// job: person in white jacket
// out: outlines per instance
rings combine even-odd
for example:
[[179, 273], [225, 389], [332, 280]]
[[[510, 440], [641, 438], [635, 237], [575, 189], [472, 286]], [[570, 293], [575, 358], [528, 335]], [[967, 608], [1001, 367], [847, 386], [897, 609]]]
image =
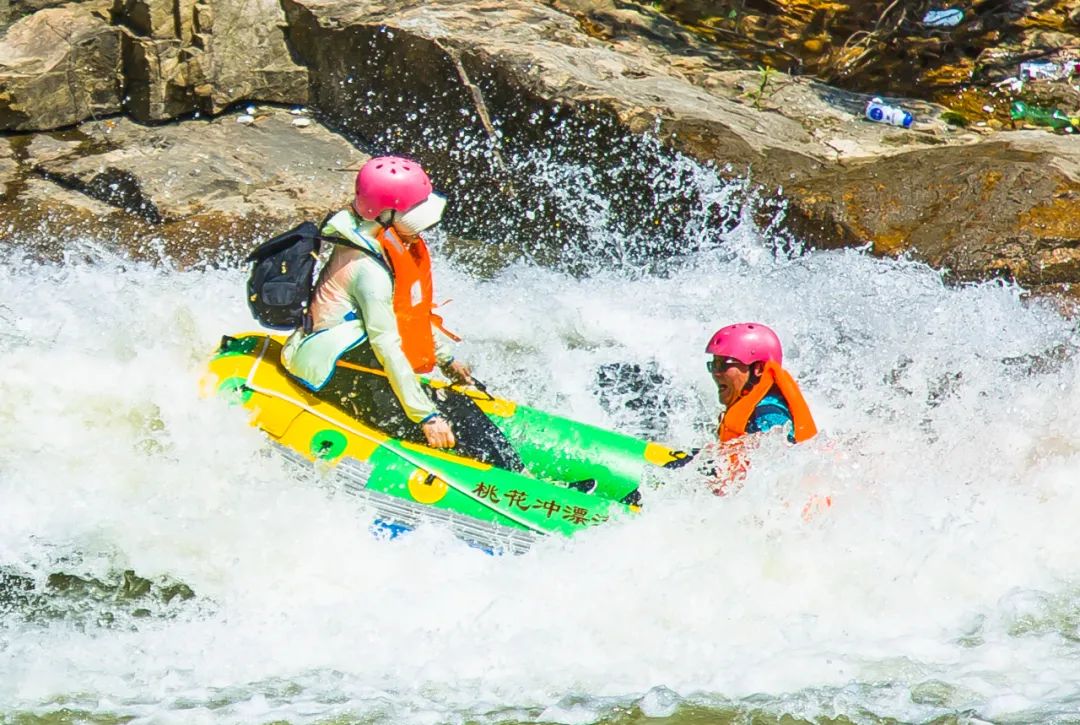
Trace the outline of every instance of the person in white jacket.
[[297, 329], [286, 342], [281, 361], [288, 372], [321, 398], [342, 406], [355, 417], [392, 436], [438, 448], [454, 448], [459, 454], [512, 470], [523, 470], [520, 458], [500, 431], [467, 396], [445, 389], [436, 390], [422, 384], [417, 374], [431, 373], [437, 365], [454, 383], [474, 384], [469, 366], [453, 358], [449, 340], [457, 338], [446, 332], [434, 310], [430, 257], [421, 233], [440, 221], [446, 200], [433, 191], [430, 180], [418, 163], [399, 157], [380, 157], [369, 160], [357, 175], [355, 199], [351, 207], [334, 214], [323, 226], [321, 236], [338, 240], [316, 283], [310, 308], [311, 332]]

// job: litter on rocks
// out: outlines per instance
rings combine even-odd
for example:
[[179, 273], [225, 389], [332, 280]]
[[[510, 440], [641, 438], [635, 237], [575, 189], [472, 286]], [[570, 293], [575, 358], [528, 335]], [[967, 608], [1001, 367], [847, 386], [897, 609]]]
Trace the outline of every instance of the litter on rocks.
[[1044, 126], [1059, 130], [1065, 130], [1069, 132], [1075, 132], [1077, 124], [1080, 119], [1071, 118], [1061, 110], [1056, 108], [1048, 109], [1030, 106], [1022, 101], [1014, 101], [1010, 107], [1010, 116], [1013, 121], [1024, 121], [1037, 126]]
[[1071, 76], [1080, 74], [1080, 61], [1074, 60], [1068, 60], [1061, 62], [1054, 62], [1042, 60], [1020, 62], [1019, 73], [1021, 78], [1033, 81], [1040, 80], [1056, 80], [1065, 79]]
[[1024, 82], [1022, 78], [1016, 77], [1009, 77], [995, 84], [996, 87], [1006, 89], [1014, 94], [1021, 92], [1023, 90]]
[[875, 122], [910, 128], [913, 122], [913, 115], [899, 107], [886, 104], [881, 98], [875, 97], [868, 102], [865, 111], [865, 117], [869, 120]]
[[236, 122], [245, 125], [250, 125], [254, 123], [255, 119], [253, 115], [249, 114], [242, 114], [236, 118]]
[[932, 27], [952, 27], [958, 25], [962, 20], [964, 16], [964, 11], [959, 8], [948, 8], [950, 9], [932, 10], [925, 14], [922, 21], [925, 26]]
[[291, 125], [295, 127], [302, 128], [310, 126], [312, 123], [311, 119], [304, 117], [298, 117], [292, 120]]

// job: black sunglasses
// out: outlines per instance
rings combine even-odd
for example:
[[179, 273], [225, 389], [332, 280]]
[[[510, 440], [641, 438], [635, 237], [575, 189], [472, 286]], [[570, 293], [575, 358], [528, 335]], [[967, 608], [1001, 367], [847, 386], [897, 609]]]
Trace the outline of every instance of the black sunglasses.
[[726, 358], [718, 361], [714, 360], [710, 360], [706, 361], [706, 367], [709, 372], [713, 374], [721, 373], [733, 367], [743, 370], [748, 369], [748, 366], [741, 362], [730, 358]]

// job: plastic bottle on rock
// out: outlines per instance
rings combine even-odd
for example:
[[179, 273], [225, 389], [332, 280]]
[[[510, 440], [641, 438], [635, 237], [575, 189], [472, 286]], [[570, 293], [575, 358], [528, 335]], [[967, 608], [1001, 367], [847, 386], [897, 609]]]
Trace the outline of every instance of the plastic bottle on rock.
[[866, 119], [875, 122], [910, 128], [913, 122], [913, 115], [899, 107], [885, 104], [881, 98], [875, 97], [868, 102], [865, 112]]
[[1010, 108], [1010, 116], [1013, 121], [1025, 121], [1038, 126], [1046, 126], [1058, 130], [1073, 131], [1077, 123], [1066, 114], [1057, 108], [1047, 109], [1029, 106], [1021, 101], [1014, 101]]

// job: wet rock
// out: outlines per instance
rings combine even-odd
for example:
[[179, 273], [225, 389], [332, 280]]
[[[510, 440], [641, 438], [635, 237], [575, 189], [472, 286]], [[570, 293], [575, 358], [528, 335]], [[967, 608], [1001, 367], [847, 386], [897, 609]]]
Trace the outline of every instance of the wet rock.
[[122, 89], [119, 31], [108, 23], [105, 16], [106, 4], [99, 2], [45, 9], [19, 20], [9, 27], [0, 39], [0, 130], [43, 130], [67, 126], [88, 118], [117, 112], [121, 109]]
[[[589, 230], [577, 208], [557, 203], [541, 182], [509, 171], [510, 159], [521, 160], [537, 149], [551, 148], [567, 161], [595, 167], [594, 180], [611, 179], [612, 216], [630, 228], [659, 224], [657, 238], [671, 238], [682, 230], [677, 210], [661, 215], [639, 203], [653, 195], [650, 170], [658, 164], [646, 149], [633, 164], [634, 144], [619, 145], [622, 138], [649, 132], [701, 158], [752, 169], [765, 182], [804, 176], [819, 162], [821, 150], [798, 122], [779, 114], [759, 114], [737, 101], [712, 93], [669, 71], [663, 46], [637, 43], [634, 54], [582, 34], [576, 18], [532, 2], [478, 3], [438, 2], [381, 6], [374, 13], [348, 0], [285, 0], [290, 40], [312, 72], [313, 102], [371, 148], [415, 154], [433, 169], [439, 186], [454, 190], [457, 210], [451, 231], [465, 238], [495, 238], [513, 234], [523, 247], [543, 237], [536, 259], [546, 261], [561, 250], [551, 232], [557, 229], [562, 240], [586, 239]], [[528, 210], [532, 217], [507, 220], [508, 210]], [[622, 170], [634, 164], [643, 169], [635, 175]]]
[[284, 38], [282, 9], [275, 0], [253, 0], [243, 3], [226, 0], [118, 0], [113, 14], [124, 27], [124, 67], [128, 97], [126, 108], [138, 121], [161, 121], [197, 110], [217, 114], [239, 100], [252, 100], [283, 104], [307, 102], [308, 71], [294, 61]]
[[0, 184], [6, 185], [15, 179], [17, 175], [19, 165], [14, 156], [15, 152], [9, 138], [0, 138]]
[[[0, 28], [4, 28], [19, 19], [43, 9], [62, 6], [68, 4], [73, 4], [68, 0], [8, 0], [0, 4]], [[81, 0], [93, 2], [95, 0]]]
[[284, 38], [282, 9], [275, 0], [115, 0], [102, 0], [42, 10], [12, 24], [0, 41], [0, 130], [56, 129], [124, 110], [142, 121], [163, 121], [196, 111], [219, 113], [241, 99], [275, 103], [306, 103], [308, 79], [306, 69], [295, 63]]
[[1034, 131], [997, 134], [984, 142], [958, 147], [913, 151], [831, 172], [807, 182], [796, 183], [791, 190], [810, 219], [834, 226], [818, 239], [832, 238], [837, 245], [872, 239], [876, 254], [897, 254], [910, 251], [931, 264], [951, 270], [960, 279], [980, 279], [996, 275], [1017, 279], [1026, 285], [1042, 285], [1074, 280], [1080, 272], [1075, 251], [1080, 245], [1080, 217], [1075, 213], [1080, 195], [1080, 151], [1072, 138]]
[[[649, 6], [608, 0], [375, 2], [318, 0], [101, 0], [45, 9], [15, 22], [0, 40], [0, 127], [10, 130], [61, 128], [89, 119], [73, 152], [43, 142], [0, 156], [0, 170], [12, 196], [37, 209], [52, 202], [26, 196], [52, 188], [65, 209], [72, 194], [106, 206], [112, 228], [151, 229], [178, 240], [197, 219], [206, 231], [190, 234], [214, 248], [219, 233], [255, 234], [262, 221], [313, 208], [304, 193], [278, 184], [274, 167], [300, 163], [289, 147], [299, 138], [320, 137], [320, 126], [301, 129], [259, 111], [246, 127], [227, 115], [231, 136], [203, 120], [151, 129], [101, 117], [122, 111], [141, 121], [164, 121], [195, 112], [218, 114], [239, 100], [304, 104], [367, 150], [412, 154], [432, 169], [437, 185], [451, 193], [450, 233], [552, 264], [563, 263], [565, 245], [579, 239], [596, 256], [605, 248], [589, 241], [600, 232], [644, 239], [616, 261], [636, 265], [686, 248], [685, 218], [706, 203], [685, 169], [660, 180], [679, 193], [658, 196], [655, 168], [671, 168], [672, 150], [711, 164], [728, 177], [749, 174], [770, 199], [782, 190], [789, 225], [801, 239], [823, 247], [870, 242], [879, 254], [910, 252], [965, 279], [1001, 274], [1032, 285], [1063, 285], [1080, 278], [1074, 204], [1079, 192], [1070, 140], [1043, 131], [1012, 133], [1007, 109], [1014, 92], [1000, 85], [1023, 59], [1071, 54], [1078, 42], [1067, 2], [971, 3], [956, 29], [926, 29], [920, 22], [925, 3], [826, 3], [807, 0], [756, 2], [661, 2], [669, 17]], [[912, 130], [881, 127], [861, 118], [867, 97], [906, 89], [921, 98], [886, 96], [916, 115]], [[1022, 93], [1034, 105], [1077, 105], [1080, 94], [1070, 82], [1025, 83]], [[546, 153], [550, 167], [590, 169], [588, 180], [535, 178], [531, 172]], [[336, 196], [347, 172], [312, 180], [314, 196]], [[739, 209], [716, 209], [705, 226], [720, 231], [739, 218]], [[37, 217], [8, 208], [8, 224], [40, 228]], [[606, 218], [594, 220], [589, 193], [604, 197]], [[835, 80], [831, 85], [806, 77], [811, 72]], [[184, 170], [182, 179], [168, 174], [167, 163]], [[769, 71], [765, 66], [793, 69], [797, 75]]]
[[[423, 156], [447, 186], [467, 189], [483, 178], [482, 198], [464, 206], [483, 212], [521, 205], [544, 206], [517, 188], [500, 197], [497, 165], [463, 159], [454, 140], [468, 134], [479, 149], [507, 150], [575, 143], [559, 125], [570, 113], [591, 123], [590, 144], [601, 147], [595, 157], [574, 149], [603, 175], [603, 147], [621, 132], [655, 132], [663, 141], [698, 159], [752, 170], [753, 179], [771, 189], [782, 188], [791, 203], [788, 217], [799, 235], [819, 247], [871, 243], [879, 254], [910, 252], [965, 279], [1003, 274], [1033, 285], [1066, 277], [1073, 264], [1064, 251], [1077, 239], [1058, 200], [1077, 189], [1072, 173], [1058, 172], [1057, 141], [991, 136], [989, 130], [952, 128], [940, 118], [947, 109], [932, 103], [897, 99], [917, 117], [912, 131], [866, 123], [862, 115], [868, 95], [782, 74], [715, 70], [704, 57], [682, 61], [677, 68], [651, 43], [639, 41], [633, 55], [617, 43], [580, 35], [571, 18], [527, 3], [502, 3], [502, 15], [477, 12], [478, 6], [435, 2], [422, 6], [390, 6], [373, 15], [345, 0], [286, 0], [291, 39], [314, 72], [316, 101], [324, 108], [363, 110], [341, 118], [343, 125], [381, 148], [396, 149], [402, 138], [427, 140]], [[469, 238], [489, 238], [500, 233], [467, 219], [457, 231]], [[573, 231], [573, 219], [545, 217], [541, 223]], [[605, 8], [579, 6], [575, 9], [599, 20]], [[494, 141], [485, 117], [498, 126], [498, 143]], [[627, 196], [639, 199], [650, 190], [634, 188]]]
[[[992, 0], [945, 4], [883, 0], [840, 3], [827, 0], [769, 0], [765, 2], [686, 0], [662, 0], [654, 5], [716, 47], [736, 54], [750, 65], [764, 64], [800, 75], [810, 75], [834, 85], [862, 92], [887, 92], [952, 105], [958, 91], [975, 88], [987, 93], [990, 84], [1002, 71], [1028, 57], [1080, 46], [1074, 24], [1077, 11], [1075, 0], [996, 2]], [[921, 21], [927, 10], [946, 6], [964, 10], [964, 17], [955, 27], [929, 27]]]
[[352, 175], [366, 157], [339, 136], [316, 124], [302, 130], [291, 127], [292, 117], [284, 110], [263, 108], [252, 126], [241, 126], [229, 115], [213, 121], [188, 121], [170, 126], [146, 127], [121, 119], [86, 124], [58, 139], [42, 142], [38, 136], [25, 146], [14, 191], [0, 205], [0, 227], [15, 220], [49, 240], [73, 233], [99, 234], [135, 251], [151, 239], [159, 239], [176, 258], [193, 260], [209, 250], [215, 255], [243, 250], [251, 240], [308, 218], [318, 221], [329, 211], [344, 206], [350, 199]]
[[656, 362], [651, 360], [644, 363], [619, 362], [603, 364], [597, 368], [593, 392], [605, 412], [619, 420], [620, 428], [651, 439], [667, 436], [670, 410], [678, 407], [678, 392]]

